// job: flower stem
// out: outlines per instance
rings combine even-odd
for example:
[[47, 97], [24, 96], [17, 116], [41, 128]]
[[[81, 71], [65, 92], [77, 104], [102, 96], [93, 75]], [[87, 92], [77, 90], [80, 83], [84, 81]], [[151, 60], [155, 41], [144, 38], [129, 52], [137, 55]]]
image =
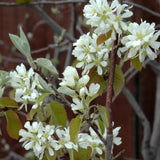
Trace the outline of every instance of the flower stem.
[[106, 97], [106, 108], [108, 109], [109, 113], [109, 125], [107, 129], [107, 142], [105, 154], [105, 159], [107, 160], [111, 160], [111, 153], [113, 140], [113, 136], [112, 121], [112, 111], [111, 106], [112, 104], [113, 90], [114, 77], [116, 62], [116, 57], [117, 47], [115, 47], [117, 43], [117, 41], [115, 40], [112, 45], [112, 50], [110, 56], [110, 68], [108, 81]]

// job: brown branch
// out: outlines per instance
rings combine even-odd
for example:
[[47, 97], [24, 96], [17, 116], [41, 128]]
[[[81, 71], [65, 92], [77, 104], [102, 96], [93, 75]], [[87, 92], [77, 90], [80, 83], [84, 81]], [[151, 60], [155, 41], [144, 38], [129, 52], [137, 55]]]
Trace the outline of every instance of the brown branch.
[[115, 50], [115, 47], [117, 45], [117, 41], [114, 41], [112, 47], [112, 49], [110, 57], [110, 67], [108, 83], [107, 89], [106, 100], [106, 108], [108, 109], [109, 113], [109, 127], [107, 129], [107, 142], [105, 154], [105, 159], [107, 160], [111, 160], [111, 153], [113, 137], [112, 119], [112, 112], [111, 107], [112, 103], [113, 91], [114, 75], [115, 71], [116, 60], [117, 46]]

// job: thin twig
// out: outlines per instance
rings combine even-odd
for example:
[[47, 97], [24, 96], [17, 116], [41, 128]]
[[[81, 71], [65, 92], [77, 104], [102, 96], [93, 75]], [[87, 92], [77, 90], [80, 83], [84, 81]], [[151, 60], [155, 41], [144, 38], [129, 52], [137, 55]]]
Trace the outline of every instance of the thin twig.
[[[29, 7], [30, 7], [40, 15], [47, 23], [55, 33], [61, 35], [61, 34], [65, 29], [63, 28], [52, 19], [40, 6], [36, 5], [35, 6], [33, 5], [31, 6], [30, 4]], [[74, 42], [77, 40], [67, 32], [65, 32], [64, 34], [64, 38], [65, 37], [72, 42]]]
[[117, 155], [113, 157], [113, 160], [117, 159], [118, 157], [122, 155], [125, 151], [125, 149], [121, 150], [123, 151], [120, 151]]
[[9, 6], [10, 7], [19, 6], [34, 5], [62, 5], [60, 4], [64, 5], [62, 4], [77, 3], [86, 3], [89, 1], [87, 0], [66, 0], [52, 1], [46, 1], [42, 0], [44, 1], [39, 1], [33, 2], [35, 1], [28, 3], [22, 3], [8, 2], [0, 2], [0, 6]]
[[157, 16], [155, 17], [160, 17], [160, 13], [154, 11], [150, 9], [139, 4], [128, 1], [123, 1], [123, 3], [129, 4], [134, 6], [135, 7], [136, 7], [142, 10], [151, 14], [152, 15]]
[[67, 40], [59, 44], [50, 44], [47, 46], [33, 51], [30, 53], [34, 54], [45, 51], [56, 48], [56, 47], [60, 47], [67, 44], [69, 42]]

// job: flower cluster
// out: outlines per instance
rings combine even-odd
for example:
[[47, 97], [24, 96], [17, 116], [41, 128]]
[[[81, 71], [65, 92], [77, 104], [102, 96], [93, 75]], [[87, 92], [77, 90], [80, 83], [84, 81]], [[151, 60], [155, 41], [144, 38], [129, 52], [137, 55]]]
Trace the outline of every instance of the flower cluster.
[[105, 75], [106, 67], [108, 63], [109, 52], [111, 51], [112, 41], [111, 39], [106, 40], [105, 42], [99, 45], [97, 45], [97, 41], [98, 35], [94, 33], [93, 32], [92, 37], [89, 32], [88, 34], [83, 35], [73, 44], [75, 47], [72, 53], [76, 58], [77, 58], [78, 62], [76, 66], [78, 68], [82, 68], [83, 70], [82, 74], [87, 74], [90, 70], [90, 69], [94, 67], [98, 69], [97, 70], [98, 75], [102, 75], [104, 73]]
[[[41, 160], [46, 150], [48, 150], [49, 155], [52, 156], [54, 155], [56, 151], [63, 149], [73, 149], [77, 151], [80, 147], [81, 148], [87, 149], [87, 147], [91, 147], [92, 149], [92, 153], [101, 155], [105, 149], [105, 147], [103, 143], [92, 128], [90, 126], [89, 130], [89, 134], [85, 133], [78, 133], [78, 137], [77, 142], [75, 145], [72, 141], [71, 143], [69, 128], [63, 128], [65, 129], [59, 128], [55, 128], [55, 126], [53, 125], [48, 125], [44, 126], [41, 122], [34, 122], [33, 121], [32, 126], [29, 121], [27, 121], [24, 126], [27, 130], [23, 129], [19, 130], [19, 134], [22, 138], [18, 141], [23, 143], [23, 145], [26, 150], [32, 149], [35, 155]], [[113, 142], [116, 146], [121, 144], [121, 138], [116, 136], [119, 134], [120, 127], [116, 127], [118, 128], [113, 129]], [[104, 139], [106, 136], [106, 131], [103, 135]], [[55, 137], [54, 137], [56, 134], [56, 140]]]
[[121, 48], [119, 48], [118, 54], [121, 58], [121, 52], [126, 52], [127, 56], [126, 55], [127, 59], [132, 59], [138, 56], [140, 61], [142, 63], [147, 55], [151, 60], [153, 60], [158, 56], [154, 53], [160, 48], [160, 42], [157, 41], [157, 40], [160, 35], [160, 31], [156, 32], [155, 29], [155, 23], [150, 24], [145, 21], [144, 22], [142, 21], [140, 25], [136, 23], [130, 23], [127, 29], [129, 33], [125, 36], [122, 38], [121, 43], [125, 46]]
[[[80, 133], [78, 136], [79, 142], [79, 146], [82, 148], [88, 149], [87, 148], [89, 145], [92, 149], [92, 152], [98, 153], [100, 156], [103, 152], [104, 150], [105, 152], [105, 146], [104, 144], [100, 139], [96, 132], [90, 127], [89, 130], [89, 134], [84, 133]], [[115, 145], [119, 145], [123, 142], [121, 142], [121, 137], [117, 137], [118, 134], [121, 127], [117, 127], [113, 129], [113, 141], [112, 150], [113, 152], [113, 147], [114, 143]], [[108, 137], [106, 135], [107, 131], [106, 133], [106, 127], [103, 135], [102, 133], [102, 137], [104, 138]]]
[[[38, 76], [40, 76], [32, 70], [34, 69], [31, 68], [27, 71], [24, 65], [25, 64], [21, 64], [16, 67], [16, 71], [11, 71], [9, 75], [10, 79], [10, 83], [13, 88], [15, 88], [15, 101], [22, 103], [22, 104], [19, 109], [22, 109], [24, 105], [27, 112], [27, 104], [30, 103], [35, 103], [37, 98], [42, 94], [37, 90], [42, 88], [38, 80]], [[31, 107], [33, 108], [37, 108], [38, 106], [39, 105], [35, 104]]]
[[72, 98], [73, 103], [71, 105], [72, 110], [74, 111], [78, 110], [83, 112], [88, 111], [89, 107], [89, 103], [95, 98], [96, 98], [98, 94], [98, 90], [100, 89], [100, 85], [97, 83], [98, 84], [92, 83], [90, 84], [88, 88], [87, 85], [88, 81], [89, 83], [90, 78], [88, 75], [84, 75], [80, 78], [77, 71], [74, 67], [70, 66], [67, 66], [63, 73], [64, 78], [63, 78], [61, 83], [60, 84], [61, 88], [62, 86], [62, 92], [67, 89], [71, 91], [74, 94], [70, 95], [73, 99]]
[[106, 33], [111, 30], [112, 30], [113, 34], [112, 38], [114, 39], [116, 38], [115, 35], [117, 32], [120, 36], [121, 35], [123, 30], [126, 30], [127, 26], [123, 21], [126, 17], [127, 18], [131, 17], [133, 13], [130, 10], [129, 12], [130, 7], [128, 5], [124, 4], [120, 4], [118, 0], [114, 0], [110, 6], [107, 1], [101, 0], [89, 0], [90, 4], [86, 5], [84, 8], [84, 15], [87, 19], [87, 24], [91, 25], [91, 27], [95, 28], [95, 32], [98, 33], [102, 34]]
[[[18, 141], [20, 142], [24, 142], [23, 145], [23, 147], [27, 150], [32, 149], [35, 155], [41, 159], [42, 159], [44, 154], [47, 149], [48, 151], [50, 156], [53, 156], [55, 151], [65, 148], [69, 149], [73, 149], [72, 148], [76, 150], [78, 149], [78, 146], [74, 144], [74, 143], [70, 141], [69, 128], [62, 129], [58, 128], [54, 128], [56, 127], [54, 125], [50, 125], [42, 126], [44, 125], [40, 122], [34, 122], [33, 121], [32, 126], [29, 121], [27, 121], [24, 126], [27, 130], [21, 129], [19, 132], [19, 134], [22, 138]], [[56, 134], [59, 139], [57, 140], [54, 138], [53, 134]]]
[[55, 126], [46, 125], [45, 128], [41, 122], [33, 122], [31, 126], [29, 121], [27, 121], [24, 126], [28, 131], [22, 129], [19, 131], [19, 135], [23, 137], [18, 141], [20, 142], [24, 142], [23, 145], [23, 147], [27, 150], [32, 149], [35, 155], [41, 159], [43, 158], [43, 156], [45, 149], [48, 149], [50, 155], [53, 156], [54, 154], [54, 150], [56, 146], [55, 140], [53, 138], [53, 134], [55, 131]]

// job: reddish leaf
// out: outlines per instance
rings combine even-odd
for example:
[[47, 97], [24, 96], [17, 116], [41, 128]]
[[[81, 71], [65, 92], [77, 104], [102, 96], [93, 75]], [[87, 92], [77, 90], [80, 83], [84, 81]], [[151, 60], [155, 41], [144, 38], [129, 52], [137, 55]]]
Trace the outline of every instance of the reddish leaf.
[[104, 42], [111, 37], [111, 33], [113, 32], [110, 31], [105, 34], [100, 34], [98, 38], [97, 39], [97, 45], [99, 45]]

